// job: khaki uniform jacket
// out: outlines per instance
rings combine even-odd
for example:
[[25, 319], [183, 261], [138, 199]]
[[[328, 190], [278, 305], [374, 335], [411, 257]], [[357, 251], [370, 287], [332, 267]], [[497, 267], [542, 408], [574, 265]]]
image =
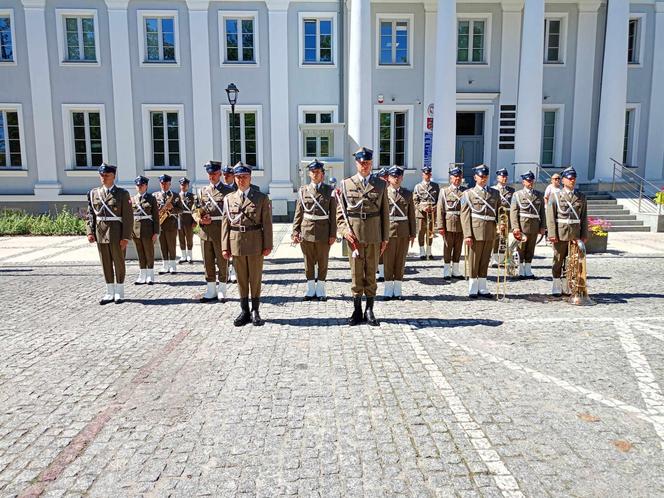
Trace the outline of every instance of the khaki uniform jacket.
[[[224, 216], [224, 197], [234, 192], [220, 181], [216, 186], [208, 185], [200, 189], [198, 196], [198, 210], [194, 211], [193, 218], [200, 226], [199, 238], [205, 241], [221, 241], [222, 224]], [[220, 218], [206, 225], [200, 225], [200, 218], [206, 214], [214, 218]]]
[[[352, 230], [360, 243], [379, 243], [383, 241], [388, 241], [390, 233], [389, 210], [386, 183], [378, 177], [370, 175], [368, 185], [364, 187], [362, 177], [358, 174], [343, 180], [341, 184], [341, 199], [338, 204], [337, 217], [338, 232], [343, 238]], [[348, 218], [348, 224], [342, 213], [342, 206]]]
[[[136, 194], [132, 199], [134, 221], [133, 226], [133, 238], [151, 237], [160, 233], [158, 206], [155, 197], [147, 191], [144, 195], [140, 194]], [[137, 220], [136, 218], [145, 215], [152, 217], [148, 219]]]
[[[88, 194], [88, 216], [86, 228], [87, 235], [95, 235], [97, 243], [117, 243], [121, 240], [127, 240], [131, 239], [133, 227], [133, 214], [130, 195], [128, 191], [114, 185], [105, 195], [102, 187], [92, 189]], [[117, 217], [120, 221], [105, 221], [98, 218]]]
[[450, 184], [440, 190], [436, 213], [436, 230], [444, 229], [449, 232], [463, 232], [461, 221], [461, 200], [466, 187], [460, 186], [456, 189]]
[[491, 189], [495, 190], [499, 193], [501, 202], [501, 206], [509, 210], [511, 206], [512, 197], [515, 193], [515, 189], [509, 185], [503, 186], [497, 184], [490, 187]]
[[538, 234], [541, 229], [546, 227], [544, 198], [542, 193], [532, 188], [529, 193], [525, 188], [513, 194], [510, 212], [510, 220], [512, 229], [518, 229], [523, 233], [531, 235]]
[[[549, 237], [556, 237], [561, 241], [567, 241], [588, 238], [587, 201], [585, 195], [577, 190], [570, 192], [564, 189], [559, 192], [553, 193], [549, 199], [546, 211], [546, 216], [548, 232]], [[569, 219], [573, 223], [566, 223]]]
[[168, 199], [172, 198], [172, 207], [170, 211], [171, 215], [166, 218], [161, 226], [161, 231], [177, 230], [177, 215], [181, 213], [182, 209], [182, 204], [179, 195], [170, 190], [166, 192], [158, 191], [153, 194], [157, 201], [159, 208], [163, 207], [167, 203]]
[[179, 216], [180, 226], [181, 227], [194, 225], [193, 212], [197, 206], [197, 199], [193, 192], [187, 191], [189, 192], [181, 192], [178, 194], [182, 205], [182, 211]]
[[425, 209], [430, 206], [434, 208], [431, 214], [435, 215], [440, 191], [440, 188], [438, 184], [434, 182], [430, 182], [427, 184], [424, 182], [420, 182], [413, 188], [413, 199], [416, 211], [416, 218], [425, 218]]
[[[238, 190], [227, 195], [224, 200], [224, 209], [227, 213], [223, 220], [222, 229], [222, 250], [230, 251], [233, 256], [242, 256], [259, 255], [264, 249], [273, 249], [272, 207], [269, 197], [258, 190], [249, 188], [242, 203], [242, 192]], [[245, 230], [247, 227], [261, 227], [253, 230]], [[233, 227], [239, 228], [235, 231]]]
[[[401, 187], [398, 191], [389, 187], [388, 186], [387, 191], [390, 204], [390, 238], [400, 237], [398, 238], [406, 237], [411, 238], [416, 236], [416, 220], [413, 193]], [[405, 216], [407, 219], [403, 221], [398, 221], [394, 220], [395, 216], [399, 218]]]
[[[336, 200], [332, 186], [322, 182], [317, 190], [312, 182], [311, 184], [300, 187], [296, 204], [295, 212], [292, 230], [294, 234], [299, 234], [302, 240], [310, 242], [327, 242], [329, 238], [336, 237], [337, 224], [336, 219], [337, 209]], [[311, 216], [326, 216], [326, 219], [315, 220], [307, 219]]]
[[464, 238], [472, 238], [479, 241], [493, 241], [496, 235], [498, 216], [498, 209], [501, 203], [500, 195], [495, 189], [489, 188], [485, 191], [479, 185], [465, 191], [463, 197], [461, 204], [461, 216]]

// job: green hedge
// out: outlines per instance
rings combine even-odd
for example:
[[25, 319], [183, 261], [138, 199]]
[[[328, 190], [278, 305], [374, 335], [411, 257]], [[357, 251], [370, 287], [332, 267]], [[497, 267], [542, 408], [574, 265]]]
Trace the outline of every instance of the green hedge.
[[0, 212], [0, 235], [85, 235], [86, 231], [83, 213], [72, 213], [65, 208], [61, 211], [54, 214], [56, 215], [47, 214], [35, 215], [26, 213], [19, 210], [9, 210], [5, 209]]

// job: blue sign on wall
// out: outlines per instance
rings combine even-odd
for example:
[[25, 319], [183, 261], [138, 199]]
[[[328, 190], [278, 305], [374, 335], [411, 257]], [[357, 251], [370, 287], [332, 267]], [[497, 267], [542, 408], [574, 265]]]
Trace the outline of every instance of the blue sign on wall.
[[431, 167], [432, 157], [432, 132], [424, 132], [424, 161], [423, 166]]

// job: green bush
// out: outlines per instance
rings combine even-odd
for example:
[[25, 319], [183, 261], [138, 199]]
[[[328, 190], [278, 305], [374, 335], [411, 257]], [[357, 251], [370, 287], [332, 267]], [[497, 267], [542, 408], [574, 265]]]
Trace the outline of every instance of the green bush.
[[32, 215], [19, 210], [11, 210], [5, 209], [0, 212], [0, 235], [84, 235], [86, 232], [85, 225], [85, 221], [81, 213], [73, 213], [69, 211], [65, 207], [60, 211], [55, 213], [55, 215], [48, 214]]

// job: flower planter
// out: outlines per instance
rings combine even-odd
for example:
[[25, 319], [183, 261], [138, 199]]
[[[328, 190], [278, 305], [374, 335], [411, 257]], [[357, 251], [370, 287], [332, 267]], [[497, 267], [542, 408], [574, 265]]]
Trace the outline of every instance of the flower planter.
[[591, 234], [588, 239], [586, 243], [586, 250], [587, 254], [598, 253], [603, 253], [607, 251], [608, 236], [599, 236]]

